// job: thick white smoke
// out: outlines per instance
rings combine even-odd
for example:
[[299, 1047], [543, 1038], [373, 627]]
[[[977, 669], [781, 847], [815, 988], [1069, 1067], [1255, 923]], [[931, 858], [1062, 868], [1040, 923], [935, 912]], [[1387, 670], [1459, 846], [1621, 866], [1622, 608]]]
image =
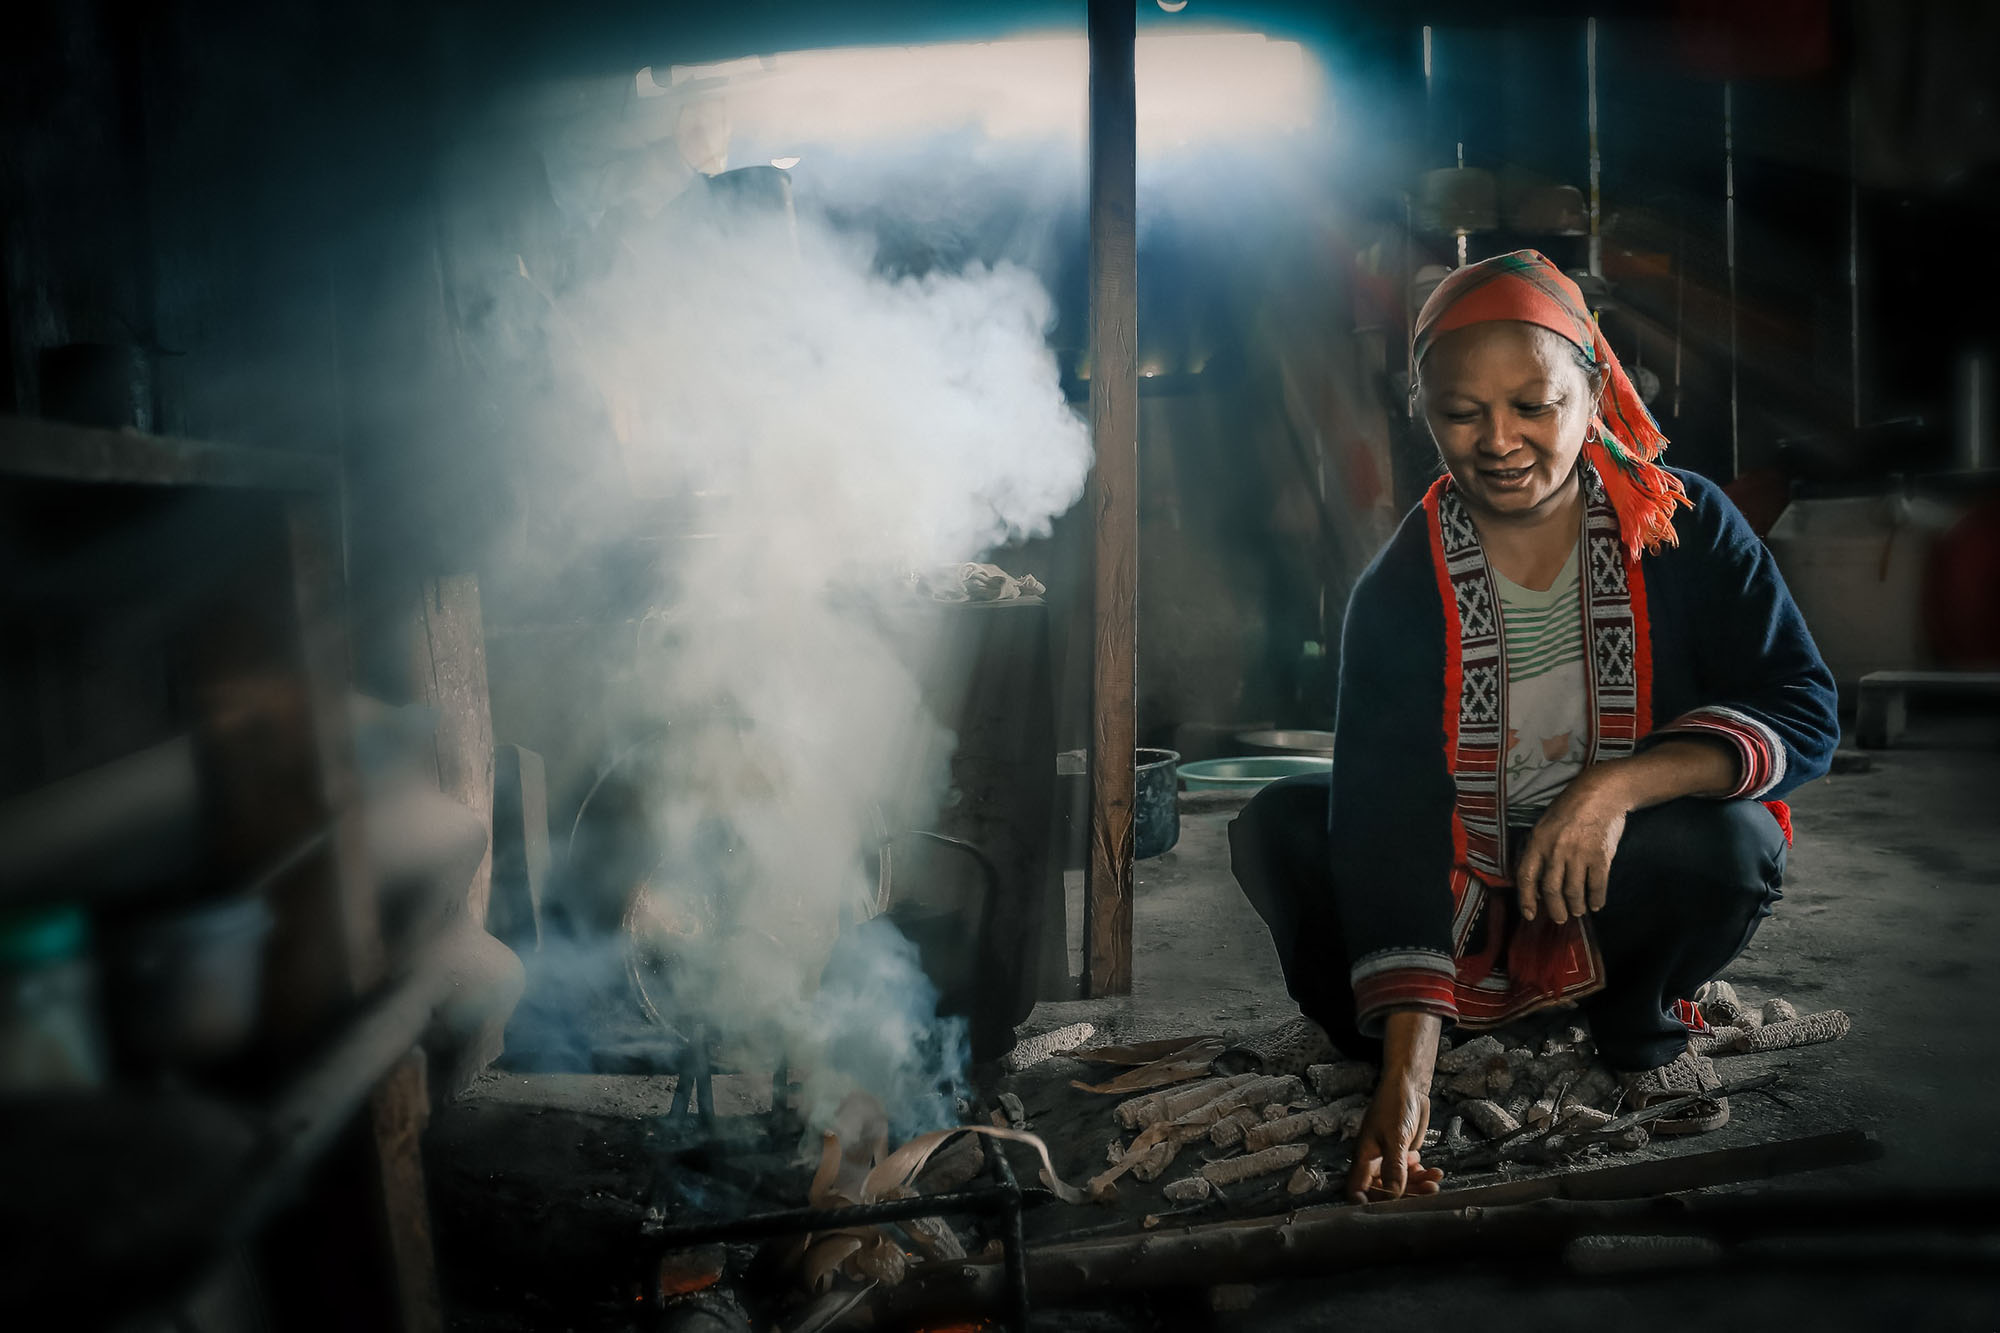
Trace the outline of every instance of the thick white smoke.
[[923, 1063], [952, 1063], [953, 1042], [919, 1032], [935, 1002], [901, 941], [884, 943], [834, 1005], [813, 998], [841, 914], [866, 916], [875, 894], [862, 862], [882, 817], [922, 824], [942, 787], [951, 739], [925, 712], [916, 679], [923, 653], [901, 608], [911, 572], [976, 558], [1011, 539], [1039, 534], [1078, 498], [1090, 459], [1086, 428], [1065, 402], [1046, 338], [1053, 306], [1033, 274], [1005, 267], [891, 280], [877, 272], [867, 245], [786, 211], [698, 206], [685, 201], [650, 228], [628, 228], [608, 273], [562, 298], [550, 334], [568, 376], [603, 398], [621, 443], [625, 479], [633, 494], [688, 501], [698, 531], [667, 540], [655, 610], [660, 642], [643, 689], [669, 733], [659, 822], [669, 859], [650, 885], [661, 913], [680, 920], [699, 914], [675, 896], [712, 894], [724, 879], [735, 927], [700, 943], [700, 1002], [724, 1027], [725, 1043], [785, 1053], [825, 1074], [828, 1048], [840, 1047], [841, 1077], [808, 1085], [809, 1101], [828, 1112], [853, 1080], [893, 1103], [907, 1126], [922, 1122]]

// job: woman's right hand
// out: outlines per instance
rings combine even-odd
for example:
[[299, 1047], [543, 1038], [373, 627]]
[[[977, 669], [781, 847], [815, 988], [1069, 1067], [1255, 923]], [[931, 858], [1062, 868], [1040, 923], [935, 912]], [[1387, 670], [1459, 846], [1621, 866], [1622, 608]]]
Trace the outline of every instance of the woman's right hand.
[[1429, 1125], [1430, 1101], [1427, 1088], [1419, 1088], [1414, 1080], [1404, 1076], [1390, 1077], [1386, 1071], [1362, 1123], [1346, 1185], [1348, 1199], [1352, 1202], [1399, 1198], [1406, 1194], [1432, 1194], [1439, 1191], [1443, 1170], [1423, 1167], [1419, 1152]]
[[1420, 1152], [1430, 1121], [1430, 1085], [1442, 1028], [1439, 1017], [1418, 1011], [1391, 1012], [1385, 1023], [1383, 1073], [1360, 1129], [1346, 1183], [1348, 1199], [1357, 1202], [1438, 1192], [1443, 1171], [1422, 1166]]

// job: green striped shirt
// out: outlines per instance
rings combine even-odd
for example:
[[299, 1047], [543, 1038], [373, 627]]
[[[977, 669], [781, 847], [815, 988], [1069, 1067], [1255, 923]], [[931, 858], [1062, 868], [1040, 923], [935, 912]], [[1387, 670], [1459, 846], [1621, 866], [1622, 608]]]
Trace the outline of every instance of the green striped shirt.
[[1504, 649], [1508, 676], [1506, 786], [1509, 824], [1530, 824], [1581, 769], [1587, 746], [1586, 680], [1578, 551], [1574, 550], [1548, 590], [1526, 589], [1494, 571], [1504, 622]]

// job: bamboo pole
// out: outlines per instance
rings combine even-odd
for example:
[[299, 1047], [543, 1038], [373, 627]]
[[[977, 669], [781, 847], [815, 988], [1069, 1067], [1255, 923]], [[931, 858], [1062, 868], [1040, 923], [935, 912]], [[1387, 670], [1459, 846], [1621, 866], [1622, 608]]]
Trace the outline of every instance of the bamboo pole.
[[1133, 842], [1136, 732], [1137, 458], [1137, 342], [1135, 197], [1136, 116], [1134, 72], [1135, 0], [1089, 0], [1090, 105], [1090, 420], [1096, 462], [1091, 493], [1094, 528], [1094, 607], [1090, 837], [1085, 920], [1086, 985], [1089, 996], [1131, 993]]

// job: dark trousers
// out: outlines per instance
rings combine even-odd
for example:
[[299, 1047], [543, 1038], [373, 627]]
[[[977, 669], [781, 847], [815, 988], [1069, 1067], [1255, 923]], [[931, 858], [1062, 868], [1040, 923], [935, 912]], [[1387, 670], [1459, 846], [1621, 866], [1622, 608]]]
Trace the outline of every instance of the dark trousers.
[[[1739, 955], [1778, 899], [1785, 860], [1784, 837], [1772, 815], [1755, 801], [1684, 798], [1631, 814], [1609, 875], [1605, 907], [1590, 919], [1605, 963], [1606, 986], [1580, 1003], [1603, 1057], [1616, 1069], [1644, 1070], [1666, 1063], [1682, 1049], [1687, 1033], [1669, 1007], [1718, 975]], [[1341, 922], [1336, 908], [1328, 833], [1329, 776], [1308, 775], [1272, 783], [1251, 800], [1229, 827], [1233, 873], [1270, 930], [1290, 993], [1305, 1015], [1319, 1023], [1342, 1051], [1354, 1058], [1380, 1060], [1380, 1043], [1359, 1033]]]

